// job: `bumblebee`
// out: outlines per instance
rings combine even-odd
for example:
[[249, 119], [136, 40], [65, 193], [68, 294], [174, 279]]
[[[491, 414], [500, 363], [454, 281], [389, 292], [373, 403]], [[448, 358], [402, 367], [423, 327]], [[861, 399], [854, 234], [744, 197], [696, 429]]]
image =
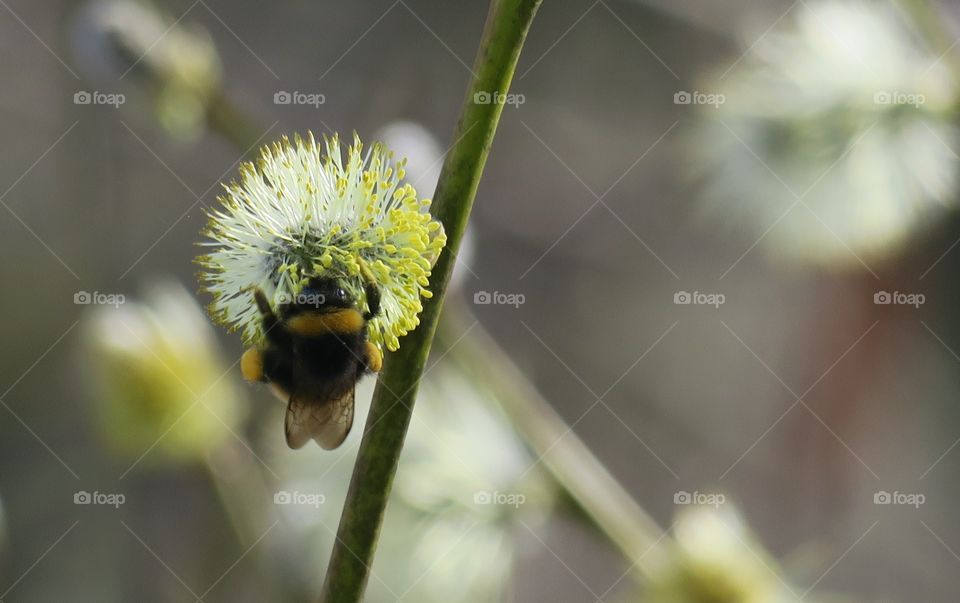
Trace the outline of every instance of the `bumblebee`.
[[241, 370], [245, 380], [269, 384], [280, 399], [288, 404], [285, 419], [285, 437], [289, 448], [299, 449], [313, 438], [323, 449], [331, 450], [340, 446], [352, 428], [356, 382], [367, 374], [379, 372], [383, 361], [380, 350], [367, 339], [367, 322], [379, 314], [381, 294], [371, 279], [367, 279], [365, 290], [367, 310], [362, 312], [356, 300], [334, 279], [311, 278], [295, 300], [279, 304], [275, 312], [262, 290], [254, 289], [253, 295], [263, 320], [264, 344], [246, 350], [241, 359]]

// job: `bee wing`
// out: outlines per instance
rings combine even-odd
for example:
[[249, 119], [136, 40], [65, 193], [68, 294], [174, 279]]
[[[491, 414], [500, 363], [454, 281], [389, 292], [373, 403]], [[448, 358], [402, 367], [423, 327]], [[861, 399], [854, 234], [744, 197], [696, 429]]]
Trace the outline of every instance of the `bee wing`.
[[285, 420], [285, 433], [288, 446], [293, 449], [298, 449], [305, 445], [312, 438], [325, 450], [333, 450], [340, 446], [350, 431], [353, 422], [355, 393], [355, 388], [351, 387], [338, 398], [324, 402], [314, 399], [291, 396], [287, 408]]

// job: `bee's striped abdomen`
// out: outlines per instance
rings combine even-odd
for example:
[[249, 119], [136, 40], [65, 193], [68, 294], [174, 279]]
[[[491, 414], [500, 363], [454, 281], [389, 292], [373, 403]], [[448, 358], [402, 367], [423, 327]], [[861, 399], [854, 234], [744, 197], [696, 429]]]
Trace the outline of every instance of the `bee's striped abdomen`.
[[337, 334], [352, 334], [360, 332], [365, 327], [365, 322], [361, 313], [357, 310], [348, 308], [329, 312], [312, 312], [300, 314], [289, 318], [286, 322], [286, 327], [290, 332], [300, 336], [311, 337], [330, 333]]

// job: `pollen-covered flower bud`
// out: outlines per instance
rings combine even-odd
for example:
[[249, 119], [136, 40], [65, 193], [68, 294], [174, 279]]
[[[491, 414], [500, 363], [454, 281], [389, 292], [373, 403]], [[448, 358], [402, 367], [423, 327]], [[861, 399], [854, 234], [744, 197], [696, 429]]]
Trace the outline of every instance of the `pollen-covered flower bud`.
[[792, 12], [783, 23], [746, 49], [742, 60], [717, 77], [708, 95], [696, 93], [713, 104], [697, 103], [697, 97], [683, 92], [685, 103], [699, 104], [704, 123], [691, 147], [704, 180], [704, 208], [715, 220], [744, 231], [745, 246], [756, 240], [775, 254], [793, 259], [854, 268], [897, 251], [913, 232], [946, 215], [948, 208], [955, 205], [958, 179], [956, 111], [958, 90], [946, 62], [917, 41], [898, 13], [888, 3], [817, 1]]
[[208, 105], [221, 87], [221, 65], [217, 51], [207, 31], [200, 26], [187, 24], [155, 11], [146, 3], [127, 0], [96, 0], [83, 8], [74, 21], [72, 31], [73, 45], [80, 65], [93, 80], [115, 85], [118, 79], [137, 84], [142, 90], [131, 90], [132, 94], [145, 93], [152, 102], [158, 119], [169, 132], [180, 137], [194, 136], [201, 131]]
[[204, 244], [214, 249], [199, 259], [202, 282], [214, 298], [209, 310], [215, 319], [233, 329], [241, 329], [246, 342], [262, 341], [263, 325], [252, 291], [260, 288], [273, 306], [297, 298], [313, 278], [336, 280], [359, 304], [366, 305], [367, 284], [372, 280], [380, 294], [380, 311], [366, 324], [371, 342], [396, 351], [400, 337], [417, 327], [423, 299], [432, 296], [427, 287], [432, 266], [446, 242], [442, 226], [429, 215], [430, 200], [420, 200], [411, 184], [403, 184], [405, 161], [394, 163], [392, 153], [379, 143], [366, 150], [356, 135], [344, 158], [337, 135], [319, 143], [311, 136], [286, 139], [262, 149], [258, 163], [242, 165], [239, 181], [227, 185], [219, 208], [211, 212]]
[[756, 540], [737, 513], [726, 505], [721, 508], [702, 506], [690, 507], [678, 515], [674, 531], [675, 543], [664, 563], [651, 578], [646, 596], [642, 600], [646, 603], [785, 603], [796, 600], [797, 595], [791, 593], [784, 578], [777, 573], [776, 563]]
[[[406, 168], [408, 180], [419, 190], [434, 190], [438, 183], [444, 156], [441, 147], [429, 130], [419, 123], [404, 121], [398, 121], [389, 124], [378, 132], [377, 138], [382, 141], [386, 147], [393, 149], [408, 160]], [[472, 275], [472, 266], [476, 246], [473, 225], [468, 224], [460, 243], [455, 265], [446, 289], [447, 298], [462, 289], [465, 279], [465, 272]]]
[[191, 294], [178, 284], [164, 283], [148, 289], [143, 302], [127, 302], [117, 307], [101, 307], [90, 317], [86, 329], [85, 346], [91, 364], [99, 427], [104, 440], [112, 450], [123, 457], [136, 459], [149, 450], [143, 462], [197, 460], [229, 438], [242, 417], [238, 401], [242, 393], [229, 376], [229, 366], [221, 356], [212, 329]]

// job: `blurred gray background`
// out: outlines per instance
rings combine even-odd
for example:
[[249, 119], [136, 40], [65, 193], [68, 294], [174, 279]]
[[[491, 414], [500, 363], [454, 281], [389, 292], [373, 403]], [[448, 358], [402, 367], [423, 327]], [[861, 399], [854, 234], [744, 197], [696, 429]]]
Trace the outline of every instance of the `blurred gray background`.
[[[477, 291], [521, 293], [523, 306], [477, 305], [476, 314], [596, 454], [664, 527], [671, 525], [677, 491], [725, 492], [778, 559], [796, 559], [824, 589], [853, 592], [873, 601], [955, 601], [960, 531], [956, 518], [960, 324], [956, 317], [959, 250], [942, 256], [960, 235], [955, 214], [913, 240], [903, 253], [865, 268], [834, 270], [773, 262], [744, 227], [720, 228], [700, 216], [688, 144], [698, 121], [690, 106], [673, 104], [674, 92], [695, 89], [704, 72], [733, 66], [744, 54], [739, 35], [763, 31], [804, 3], [545, 1], [519, 63], [513, 91], [526, 97], [523, 105], [506, 107], [471, 219], [474, 251], [461, 285], [468, 300]], [[190, 472], [152, 473], [136, 469], [119, 481], [126, 464], [107, 456], [94, 434], [84, 382], [87, 367], [76, 324], [85, 309], [72, 303], [78, 290], [137, 294], [144, 283], [169, 274], [194, 290], [196, 243], [220, 181], [234, 177], [240, 152], [213, 133], [189, 142], [172, 140], [142, 108], [74, 105], [74, 92], [95, 88], [74, 63], [68, 33], [78, 2], [1, 0], [0, 135], [0, 267], [3, 355], [0, 371], [0, 490], [7, 530], [0, 565], [0, 599], [6, 601], [192, 601], [165, 565], [188, 577], [206, 563], [227, 568], [213, 553], [225, 537], [206, 481]], [[365, 139], [397, 119], [419, 122], [448, 148], [487, 10], [486, 2], [334, 2], [168, 1], [160, 3], [167, 13], [208, 29], [222, 58], [226, 93], [261, 124], [265, 142], [296, 131], [358, 133]], [[511, 590], [513, 600], [592, 601], [627, 569], [605, 544], [575, 525], [557, 519], [536, 538], [524, 536]], [[242, 561], [204, 600], [263, 600]], [[136, 502], [117, 511], [72, 505], [77, 489], [108, 491], [120, 487]], [[920, 308], [874, 305], [876, 290], [922, 291], [928, 301]], [[927, 502], [918, 509], [872, 504], [876, 491], [923, 493]], [[677, 291], [722, 292], [727, 301], [719, 308], [673, 304]], [[327, 101], [319, 107], [273, 104], [278, 89], [323, 93]], [[233, 358], [241, 351], [238, 337], [221, 334]]]

